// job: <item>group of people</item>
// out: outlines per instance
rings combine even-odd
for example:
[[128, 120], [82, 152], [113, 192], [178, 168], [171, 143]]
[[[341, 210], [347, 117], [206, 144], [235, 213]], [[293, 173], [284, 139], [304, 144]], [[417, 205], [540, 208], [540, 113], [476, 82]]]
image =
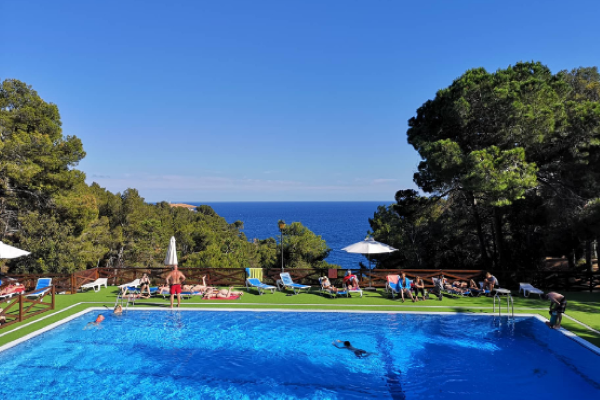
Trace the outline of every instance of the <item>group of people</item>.
[[[233, 286], [226, 289], [220, 289], [212, 286], [208, 286], [206, 282], [206, 276], [202, 276], [202, 284], [192, 285], [184, 285], [186, 278], [184, 274], [178, 269], [177, 265], [174, 265], [166, 278], [166, 283], [157, 287], [158, 294], [165, 295], [170, 295], [170, 308], [173, 308], [175, 297], [177, 297], [177, 307], [179, 307], [181, 302], [181, 293], [188, 292], [196, 295], [200, 295], [205, 299], [224, 299], [241, 296], [245, 293], [242, 291], [235, 291]], [[150, 298], [151, 294], [151, 284], [150, 279], [147, 274], [143, 274], [142, 278], [140, 278], [140, 289], [138, 294], [126, 294], [128, 287], [123, 288], [122, 296], [134, 296], [140, 298]]]
[[454, 282], [450, 283], [445, 277], [441, 276], [439, 280], [439, 287], [434, 287], [432, 291], [439, 297], [441, 298], [442, 290], [447, 292], [476, 297], [483, 295], [492, 296], [494, 288], [498, 286], [498, 282], [497, 278], [487, 271], [481, 287], [472, 279], [463, 281], [459, 280], [455, 280]]
[[342, 292], [346, 290], [355, 290], [359, 289], [359, 282], [357, 276], [353, 274], [351, 270], [348, 270], [345, 277], [343, 279], [343, 287], [339, 288], [333, 285], [327, 276], [320, 278], [321, 285], [323, 289], [328, 290], [331, 292], [336, 293]]

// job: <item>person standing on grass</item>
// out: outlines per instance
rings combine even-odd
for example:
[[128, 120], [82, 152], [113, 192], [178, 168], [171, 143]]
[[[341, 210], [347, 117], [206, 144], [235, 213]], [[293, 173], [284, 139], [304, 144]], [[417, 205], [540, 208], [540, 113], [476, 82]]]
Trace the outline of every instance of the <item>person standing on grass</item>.
[[181, 286], [183, 282], [184, 282], [186, 278], [184, 274], [179, 271], [177, 265], [173, 265], [171, 271], [167, 277], [166, 282], [170, 287], [170, 308], [173, 308], [174, 296], [177, 295], [177, 307], [180, 307], [181, 297]]
[[551, 316], [550, 321], [545, 322], [548, 327], [552, 329], [559, 329], [561, 325], [562, 319], [562, 314], [564, 314], [566, 310], [567, 302], [565, 296], [556, 292], [549, 292], [549, 293], [542, 295], [542, 299], [550, 300], [550, 314]]

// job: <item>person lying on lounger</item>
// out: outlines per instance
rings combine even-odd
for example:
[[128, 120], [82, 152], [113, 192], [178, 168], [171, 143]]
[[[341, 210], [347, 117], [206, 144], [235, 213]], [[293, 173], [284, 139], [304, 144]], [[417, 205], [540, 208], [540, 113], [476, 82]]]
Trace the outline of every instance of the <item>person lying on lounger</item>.
[[451, 286], [451, 290], [455, 292], [455, 293], [459, 293], [464, 294], [468, 289], [468, 285], [466, 282], [462, 282], [458, 280], [456, 282], [455, 280]]
[[328, 290], [331, 292], [337, 293], [341, 290], [332, 285], [328, 278], [329, 277], [323, 277], [322, 279], [321, 277], [321, 282], [323, 289]]
[[9, 284], [9, 285], [0, 290], [0, 295], [6, 295], [17, 292], [24, 291], [24, 287], [20, 285]]
[[209, 289], [216, 290], [218, 288], [210, 286], [207, 286], [205, 278], [207, 277], [203, 275], [202, 280], [202, 284], [194, 285], [185, 285], [183, 286], [183, 290], [187, 292], [202, 293], [209, 291]]
[[472, 278], [469, 282], [469, 288], [471, 295], [472, 296], [476, 297], [481, 295], [484, 291], [478, 287], [478, 286], [474, 280]]
[[158, 294], [161, 295], [166, 294], [166, 295], [170, 294], [170, 289], [169, 285], [164, 284], [159, 286], [158, 287]]
[[225, 298], [229, 298], [235, 296], [241, 296], [245, 293], [241, 291], [233, 291], [233, 286], [228, 289], [223, 289], [217, 290], [219, 289], [212, 290], [208, 289], [206, 293], [205, 293], [203, 297], [204, 299]]
[[332, 343], [335, 347], [336, 347], [340, 349], [346, 349], [351, 351], [359, 358], [364, 358], [368, 357], [373, 354], [364, 350], [353, 347], [349, 341], [346, 341], [342, 342], [341, 340], [337, 340]]

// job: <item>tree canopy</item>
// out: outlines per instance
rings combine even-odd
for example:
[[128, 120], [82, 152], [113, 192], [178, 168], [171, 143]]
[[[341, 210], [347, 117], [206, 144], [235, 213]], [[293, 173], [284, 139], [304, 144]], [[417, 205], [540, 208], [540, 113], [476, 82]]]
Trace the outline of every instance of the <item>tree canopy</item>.
[[[173, 207], [168, 203], [148, 204], [136, 189], [130, 188], [121, 193], [112, 193], [95, 183], [87, 186], [84, 173], [74, 168], [85, 155], [81, 141], [76, 136], [63, 136], [60, 116], [56, 105], [46, 102], [29, 86], [17, 80], [9, 79], [2, 82], [0, 89], [0, 239], [30, 251], [33, 255], [9, 261], [9, 266], [13, 271], [45, 273], [69, 272], [99, 266], [158, 267], [162, 265], [170, 237], [176, 236], [180, 267], [206, 268], [279, 267], [281, 251], [274, 238], [249, 242], [243, 232], [243, 222], [237, 221], [230, 224], [207, 205], [200, 205], [194, 213], [186, 208]], [[336, 267], [324, 262], [329, 250], [324, 241], [299, 223], [293, 223], [287, 229], [284, 244], [284, 256], [287, 268], [302, 267]]]
[[[393, 221], [392, 211], [403, 221], [398, 226], [401, 230], [396, 246], [415, 247], [415, 260], [404, 260], [410, 265], [451, 267], [454, 262], [466, 267], [531, 268], [542, 257], [548, 255], [569, 255], [573, 263], [598, 235], [592, 230], [584, 229], [582, 221], [591, 221], [599, 195], [600, 77], [596, 68], [580, 68], [555, 74], [539, 62], [521, 62], [492, 73], [480, 68], [468, 71], [421, 106], [414, 117], [409, 120], [408, 141], [422, 157], [413, 181], [429, 196], [421, 198], [414, 192], [407, 197], [415, 200], [422, 216], [420, 220], [403, 214], [410, 208], [403, 191], [398, 192], [396, 205], [387, 210], [379, 210], [371, 224], [376, 237], [386, 234], [376, 222], [385, 215]], [[417, 232], [428, 232], [428, 236], [411, 245], [411, 236]], [[562, 245], [556, 240], [563, 237]]]

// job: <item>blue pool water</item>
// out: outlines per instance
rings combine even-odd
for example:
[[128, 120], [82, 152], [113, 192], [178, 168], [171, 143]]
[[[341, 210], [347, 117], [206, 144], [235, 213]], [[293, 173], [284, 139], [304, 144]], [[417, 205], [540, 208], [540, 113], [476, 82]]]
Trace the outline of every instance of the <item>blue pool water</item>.
[[[18, 388], [18, 398], [29, 399], [62, 398], [93, 399], [443, 399], [469, 398], [502, 399], [507, 398], [528, 399], [544, 395], [545, 399], [578, 397], [598, 398], [600, 387], [599, 356], [533, 318], [517, 318], [513, 322], [489, 316], [331, 313], [187, 311], [175, 312], [134, 310], [120, 317], [107, 314], [101, 329], [82, 330], [86, 323], [95, 318], [97, 312], [88, 313], [22, 344], [0, 353], [0, 399], [15, 399], [15, 394], [5, 388]], [[355, 346], [374, 353], [370, 358], [360, 359], [349, 351], [332, 347], [333, 339], [349, 340]]]

